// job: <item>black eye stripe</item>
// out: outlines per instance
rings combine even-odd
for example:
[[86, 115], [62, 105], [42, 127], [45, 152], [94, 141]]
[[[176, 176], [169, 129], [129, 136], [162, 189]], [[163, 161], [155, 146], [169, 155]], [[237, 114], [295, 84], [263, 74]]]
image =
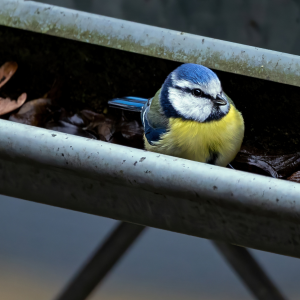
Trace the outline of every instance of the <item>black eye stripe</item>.
[[214, 98], [212, 96], [205, 94], [204, 93], [204, 97], [208, 99], [213, 100]]
[[[178, 86], [174, 86], [175, 88], [185, 92], [193, 94], [192, 93], [193, 89], [192, 89], [185, 87], [185, 88]], [[201, 98], [205, 98], [210, 100], [214, 100], [215, 99], [211, 96], [207, 94], [201, 90], [202, 93]]]

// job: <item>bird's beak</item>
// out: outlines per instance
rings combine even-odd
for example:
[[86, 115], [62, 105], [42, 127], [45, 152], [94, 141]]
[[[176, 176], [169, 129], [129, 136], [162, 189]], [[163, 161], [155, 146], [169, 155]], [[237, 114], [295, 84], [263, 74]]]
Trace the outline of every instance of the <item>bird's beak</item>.
[[215, 103], [221, 106], [226, 105], [227, 103], [226, 97], [224, 95], [220, 94], [219, 93], [214, 101]]

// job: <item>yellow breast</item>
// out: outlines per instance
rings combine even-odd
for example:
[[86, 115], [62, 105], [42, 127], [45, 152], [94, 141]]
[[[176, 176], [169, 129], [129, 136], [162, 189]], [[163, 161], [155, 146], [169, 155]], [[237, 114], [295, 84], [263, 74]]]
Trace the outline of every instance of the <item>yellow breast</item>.
[[244, 122], [241, 114], [235, 107], [231, 105], [228, 114], [220, 120], [203, 123], [175, 118], [171, 118], [169, 124], [169, 131], [160, 138], [162, 139], [152, 145], [150, 145], [145, 138], [145, 146], [147, 150], [169, 155], [184, 158], [201, 162], [207, 162], [211, 156], [212, 152], [217, 153], [218, 157], [215, 164], [221, 166], [225, 166], [232, 161], [240, 149], [244, 135]]

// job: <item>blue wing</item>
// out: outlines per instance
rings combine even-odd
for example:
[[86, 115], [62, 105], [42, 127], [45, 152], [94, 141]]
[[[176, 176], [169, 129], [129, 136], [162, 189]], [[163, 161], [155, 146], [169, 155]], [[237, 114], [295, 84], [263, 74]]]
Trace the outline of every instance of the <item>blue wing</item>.
[[136, 97], [128, 96], [130, 97], [117, 98], [111, 99], [113, 100], [108, 101], [108, 105], [113, 108], [117, 108], [119, 109], [133, 111], [137, 112], [141, 112], [142, 109], [145, 103], [147, 103], [148, 100], [144, 98]]
[[152, 99], [149, 99], [147, 103], [144, 105], [141, 113], [141, 117], [144, 128], [145, 133], [145, 137], [146, 137], [149, 144], [153, 146], [153, 142], [159, 141], [162, 135], [167, 132], [167, 128], [155, 128], [151, 126], [149, 121], [148, 118], [148, 114], [150, 107], [150, 106]]
[[152, 121], [148, 119], [148, 114], [150, 106], [152, 99], [148, 99], [137, 97], [124, 97], [122, 98], [115, 98], [109, 101], [108, 102], [109, 106], [113, 108], [138, 112], [141, 112], [141, 117], [145, 132], [145, 136], [147, 139], [149, 144], [153, 146], [153, 142], [159, 141], [162, 134], [166, 133], [167, 129], [164, 127], [156, 128], [150, 125]]

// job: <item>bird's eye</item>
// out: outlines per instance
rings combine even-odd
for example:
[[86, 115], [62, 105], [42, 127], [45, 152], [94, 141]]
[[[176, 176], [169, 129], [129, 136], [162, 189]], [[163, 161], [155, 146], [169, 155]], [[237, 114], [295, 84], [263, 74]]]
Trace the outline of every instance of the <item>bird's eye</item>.
[[195, 97], [200, 97], [202, 95], [202, 91], [199, 89], [194, 89], [193, 88], [192, 93]]

